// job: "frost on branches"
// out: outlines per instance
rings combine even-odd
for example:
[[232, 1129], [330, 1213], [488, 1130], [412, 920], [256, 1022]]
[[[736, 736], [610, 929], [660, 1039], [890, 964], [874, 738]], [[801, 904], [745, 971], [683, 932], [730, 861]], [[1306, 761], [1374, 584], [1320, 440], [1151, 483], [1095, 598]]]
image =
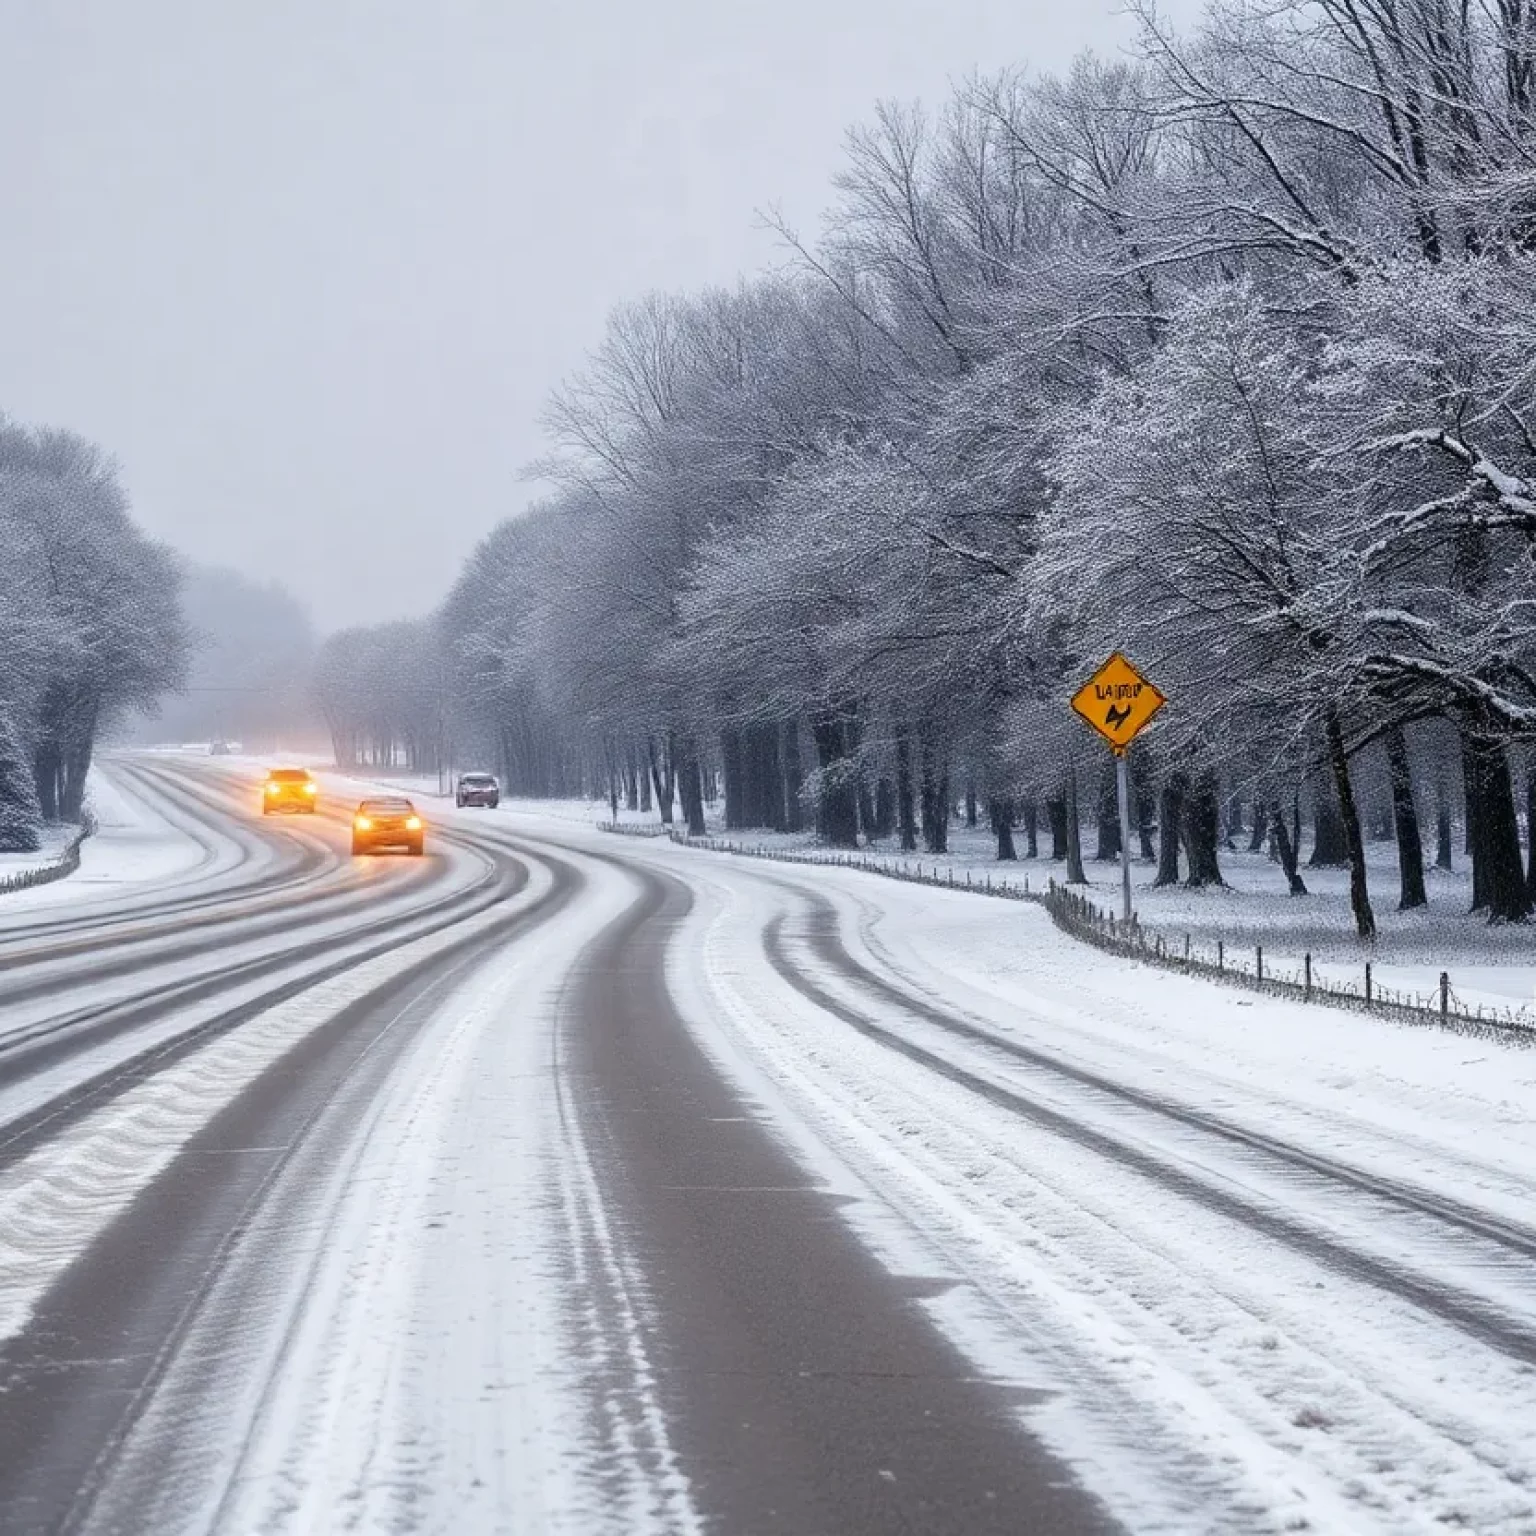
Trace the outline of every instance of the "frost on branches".
[[[1145, 4], [1138, 57], [1116, 64], [1084, 59], [1059, 79], [1015, 69], [977, 78], [936, 110], [887, 106], [855, 132], [819, 239], [778, 218], [790, 266], [730, 291], [652, 296], [619, 309], [602, 344], [549, 405], [551, 497], [484, 543], [440, 615], [408, 636], [379, 631], [334, 641], [322, 682], [346, 752], [446, 729], [529, 793], [594, 792], [700, 830], [712, 798], [732, 826], [815, 827], [825, 841], [943, 849], [957, 810], [993, 827], [999, 857], [1059, 857], [1068, 880], [1119, 849], [1112, 780], [1064, 700], [1109, 648], [1127, 649], [1175, 700], [1133, 755], [1137, 855], [1157, 860], [1160, 881], [1216, 884], [1235, 838], [1272, 852], [1301, 900], [1310, 867], [1348, 867], [1355, 928], [1369, 938], [1386, 893], [1368, 889], [1366, 842], [1396, 843], [1401, 907], [1425, 902], [1425, 829], [1442, 866], [1470, 851], [1476, 909], [1501, 922], [1530, 914], [1535, 776], [1536, 400], [1536, 19], [1526, 6], [1358, 5], [1352, 0], [1215, 1], [1197, 31], [1176, 37]], [[381, 678], [441, 675], [451, 722], [382, 720]]]
[[188, 640], [178, 602], [180, 573], [168, 551], [143, 537], [133, 523], [115, 468], [96, 448], [68, 431], [28, 428], [0, 419], [0, 544], [7, 556], [0, 570], [0, 643], [6, 662], [0, 669], [0, 849], [35, 849], [41, 820], [79, 820], [90, 763], [100, 737], [129, 711], [152, 709], [160, 696], [182, 682]]

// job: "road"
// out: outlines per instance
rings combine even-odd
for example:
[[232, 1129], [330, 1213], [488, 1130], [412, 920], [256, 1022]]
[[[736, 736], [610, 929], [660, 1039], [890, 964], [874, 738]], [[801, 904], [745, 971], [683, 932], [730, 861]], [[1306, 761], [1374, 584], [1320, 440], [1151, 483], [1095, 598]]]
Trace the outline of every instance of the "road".
[[[534, 816], [429, 810], [433, 846], [425, 859], [351, 859], [339, 780], [316, 818], [253, 817], [252, 770], [145, 755], [111, 767], [116, 790], [190, 850], [174, 878], [0, 913], [0, 1523], [4, 1533], [384, 1530], [817, 1533], [1534, 1528], [1520, 1425], [1536, 1407], [1536, 1207], [1519, 1130], [1496, 1156], [1475, 1113], [1405, 1128], [1444, 1065], [1405, 1057], [1392, 1091], [1339, 1111], [1301, 1078], [1223, 1066], [1219, 1091], [1171, 1091], [1161, 1067], [1183, 1048], [1166, 1020], [1156, 1056], [1112, 1032], [1187, 997], [1129, 999], [1113, 973], [1068, 1051], [1053, 1000], [1089, 985], [1081, 975], [1027, 1004], [943, 976], [943, 922], [967, 931], [1004, 904], [699, 853]], [[1081, 951], [1031, 928], [1047, 965], [1082, 968]]]

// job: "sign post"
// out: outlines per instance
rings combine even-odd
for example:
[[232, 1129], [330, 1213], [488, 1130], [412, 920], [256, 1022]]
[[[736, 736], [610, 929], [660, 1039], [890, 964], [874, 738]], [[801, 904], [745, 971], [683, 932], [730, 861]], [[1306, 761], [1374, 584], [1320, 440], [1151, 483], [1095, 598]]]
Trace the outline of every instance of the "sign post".
[[1131, 831], [1127, 752], [1122, 749], [1115, 752], [1116, 762], [1118, 806], [1121, 832], [1121, 865], [1124, 920], [1129, 923], [1133, 914], [1130, 843]]
[[1118, 812], [1120, 821], [1123, 916], [1127, 923], [1133, 917], [1130, 853], [1131, 824], [1127, 753], [1130, 745], [1167, 701], [1164, 695], [1141, 675], [1123, 655], [1116, 651], [1071, 699], [1072, 708], [1108, 742], [1116, 759]]

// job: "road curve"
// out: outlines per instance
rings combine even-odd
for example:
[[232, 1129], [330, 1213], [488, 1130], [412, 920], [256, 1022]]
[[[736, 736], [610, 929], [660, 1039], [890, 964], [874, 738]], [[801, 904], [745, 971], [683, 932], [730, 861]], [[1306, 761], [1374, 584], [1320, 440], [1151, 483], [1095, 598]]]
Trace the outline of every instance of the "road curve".
[[[581, 906], [602, 863], [622, 886], [609, 917], [571, 948], [544, 1022], [565, 1136], [596, 1182], [586, 1228], [572, 1226], [561, 1308], [583, 1312], [592, 1373], [578, 1391], [595, 1405], [614, 1392], [650, 1403], [678, 1493], [656, 1528], [811, 1533], [1098, 1531], [1110, 1528], [1100, 1509], [1020, 1427], [1009, 1391], [979, 1378], [913, 1304], [934, 1287], [924, 1276], [892, 1277], [859, 1246], [827, 1194], [797, 1166], [694, 1043], [667, 990], [664, 958], [688, 889], [676, 879], [502, 833], [449, 828], [435, 858], [357, 870], [337, 856], [338, 822], [269, 827], [249, 821], [247, 787], [206, 772], [140, 760], [121, 769], [125, 782], [247, 854], [208, 885], [91, 918], [56, 911], [0, 941], [0, 1191], [27, 1200], [57, 1161], [82, 1182], [139, 1101], [330, 986], [341, 1001], [318, 1007], [165, 1147], [142, 1156], [143, 1177], [51, 1274], [9, 1287], [19, 1324], [0, 1345], [0, 1527], [9, 1533], [230, 1528], [234, 1453], [258, 1339], [279, 1329], [305, 1245], [270, 1241], [348, 1159], [357, 1131], [469, 974], [504, 962]], [[578, 1261], [578, 1249], [616, 1220], [644, 1302]], [[645, 1382], [630, 1352], [602, 1348], [629, 1328], [644, 1309]], [[261, 840], [300, 846], [259, 860], [248, 849]], [[11, 1278], [27, 1274], [10, 1235]], [[612, 1528], [598, 1501], [591, 1528]]]
[[[203, 849], [181, 878], [133, 899], [0, 913], [0, 1529], [8, 1533], [309, 1531], [921, 1533], [1410, 1529], [1418, 1522], [1522, 1530], [1522, 1419], [1536, 1360], [1531, 1179], [1471, 1150], [1444, 1152], [1450, 1188], [1381, 1171], [1408, 1133], [1270, 1113], [1261, 1086], [1161, 1087], [1160, 1065], [1096, 1057], [1071, 1036], [934, 977], [884, 935], [882, 912], [922, 894], [616, 838], [544, 818], [435, 811], [428, 859], [351, 860], [343, 813], [272, 825], [252, 816], [250, 771], [140, 757], [115, 772]], [[1192, 1409], [1186, 1419], [1139, 1383], [1176, 1367]], [[1054, 1331], [1064, 1311], [1090, 1320], [1086, 1344]], [[1448, 1405], [1441, 1384], [1462, 1364], [1474, 1377]], [[1147, 1354], [1135, 1328], [1174, 1342]]]

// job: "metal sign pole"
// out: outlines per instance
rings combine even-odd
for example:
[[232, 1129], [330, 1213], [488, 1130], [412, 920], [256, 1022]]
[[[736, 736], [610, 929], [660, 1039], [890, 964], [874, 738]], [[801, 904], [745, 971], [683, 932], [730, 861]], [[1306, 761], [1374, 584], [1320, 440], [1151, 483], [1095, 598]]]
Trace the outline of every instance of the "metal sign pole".
[[1131, 831], [1127, 752], [1122, 749], [1116, 751], [1117, 787], [1119, 816], [1121, 833], [1121, 861], [1123, 900], [1123, 917], [1128, 925], [1133, 915], [1130, 847]]

